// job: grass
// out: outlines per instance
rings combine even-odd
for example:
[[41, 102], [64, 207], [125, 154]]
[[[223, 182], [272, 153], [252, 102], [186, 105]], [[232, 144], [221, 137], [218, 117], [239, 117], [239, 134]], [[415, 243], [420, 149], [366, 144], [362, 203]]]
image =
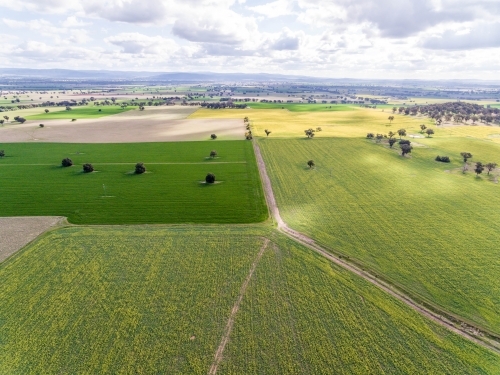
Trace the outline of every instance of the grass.
[[250, 102], [245, 102], [249, 107], [253, 109], [282, 109], [287, 110], [293, 112], [319, 112], [352, 111], [354, 107], [351, 105], [331, 104], [331, 103], [326, 104], [322, 104], [290, 103], [272, 103]]
[[437, 326], [364, 281], [334, 266], [324, 259], [278, 234], [258, 226], [237, 227], [221, 226], [179, 226], [175, 227], [73, 227], [53, 231], [0, 265], [0, 373], [124, 373], [207, 374], [240, 289], [266, 237], [272, 240], [258, 264], [235, 317], [233, 329], [218, 374], [312, 374], [325, 373], [348, 374], [384, 373], [496, 374], [500, 367], [499, 357]]
[[68, 111], [65, 109], [55, 111], [49, 107], [49, 113], [44, 113], [44, 107], [39, 109], [42, 113], [28, 116], [25, 118], [28, 120], [37, 120], [60, 119], [87, 119], [98, 118], [125, 112], [136, 107], [127, 107], [124, 109], [118, 106], [87, 106], [85, 107], [76, 107]]
[[[55, 215], [68, 217], [70, 222], [77, 224], [130, 224], [153, 223], [247, 223], [265, 220], [268, 216], [251, 142], [245, 141], [209, 141], [203, 142], [112, 144], [2, 144], [0, 149], [5, 149], [6, 157], [0, 159], [0, 216], [22, 216]], [[210, 171], [221, 183], [211, 186], [200, 183]], [[141, 175], [132, 174], [136, 162], [144, 162], [148, 173]], [[92, 163], [97, 172], [83, 174], [82, 163]], [[64, 169], [59, 165], [64, 157], [70, 157], [75, 165]], [[219, 156], [212, 160], [207, 157], [212, 149], [216, 149]]]
[[[444, 173], [461, 168], [460, 151], [468, 150], [474, 154], [475, 160], [498, 161], [499, 145], [482, 140], [437, 138], [419, 139], [420, 147], [415, 147], [410, 158], [403, 158], [395, 151], [367, 140], [354, 138], [259, 140], [264, 154], [282, 217], [293, 228], [308, 234], [335, 251], [353, 258], [398, 284], [447, 310], [464, 317], [500, 334], [500, 284], [498, 280], [500, 269], [498, 246], [500, 239], [498, 210], [500, 206], [499, 186], [489, 180], [485, 174], [479, 179], [472, 173]], [[453, 162], [449, 164], [434, 162], [435, 155], [449, 155]], [[317, 167], [310, 171], [305, 163], [312, 158]]]

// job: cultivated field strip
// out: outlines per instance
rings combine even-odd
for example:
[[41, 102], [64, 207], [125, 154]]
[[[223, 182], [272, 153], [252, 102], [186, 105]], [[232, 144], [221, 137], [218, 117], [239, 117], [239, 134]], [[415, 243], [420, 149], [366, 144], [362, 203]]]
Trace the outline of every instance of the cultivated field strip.
[[[495, 207], [500, 207], [496, 185], [487, 181], [479, 185], [473, 176], [456, 176], [444, 172], [445, 166], [437, 166], [433, 160], [433, 151], [422, 149], [410, 159], [404, 159], [384, 147], [358, 139], [315, 139], [310, 142], [301, 140], [266, 140], [260, 141], [283, 220], [292, 227], [345, 256], [351, 257], [378, 273], [446, 310], [493, 331], [497, 331], [500, 323], [498, 314], [500, 289], [497, 276], [500, 272], [498, 252], [498, 216]], [[316, 168], [309, 171], [304, 161], [315, 159]]]
[[441, 327], [359, 277], [345, 270], [289, 239], [275, 236], [263, 256], [250, 282], [236, 318], [232, 333], [217, 374], [496, 374], [500, 369], [500, 357], [493, 353]]

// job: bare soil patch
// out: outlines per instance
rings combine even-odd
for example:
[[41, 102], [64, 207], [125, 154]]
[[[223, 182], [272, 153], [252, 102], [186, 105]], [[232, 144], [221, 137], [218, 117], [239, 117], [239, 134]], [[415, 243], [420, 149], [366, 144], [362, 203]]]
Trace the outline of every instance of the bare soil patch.
[[135, 110], [96, 119], [81, 119], [74, 123], [66, 119], [44, 120], [44, 128], [40, 128], [38, 123], [29, 122], [0, 128], [0, 137], [4, 143], [15, 142], [49, 142], [72, 143], [121, 143], [144, 142], [194, 141], [209, 140], [212, 133], [216, 134], [219, 140], [239, 140], [244, 139], [245, 129], [242, 119], [189, 119], [185, 118], [198, 109], [191, 107], [149, 107], [144, 111]]
[[62, 217], [39, 216], [41, 217], [0, 217], [0, 262], [5, 260], [44, 232], [52, 227], [63, 224], [66, 219]]

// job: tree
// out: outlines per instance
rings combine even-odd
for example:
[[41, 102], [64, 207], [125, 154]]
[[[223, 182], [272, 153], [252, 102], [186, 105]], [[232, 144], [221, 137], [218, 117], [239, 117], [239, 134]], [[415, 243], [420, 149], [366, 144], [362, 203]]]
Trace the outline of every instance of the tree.
[[0, 150], [0, 156], [2, 159], [5, 155], [5, 151], [4, 150]]
[[393, 114], [394, 113], [397, 111], [397, 107], [393, 107], [392, 110]]
[[49, 113], [49, 110], [47, 109], [45, 109], [45, 113]]
[[391, 149], [396, 142], [396, 139], [394, 138], [389, 138], [389, 142], [388, 140], [390, 147]]
[[218, 137], [217, 136], [216, 134], [211, 134], [211, 136], [210, 136], [212, 140], [214, 140]]
[[321, 132], [322, 130], [322, 128], [321, 127], [317, 127], [316, 130], [316, 132]]
[[3, 117], [7, 122], [9, 120], [9, 116], [4, 115]]
[[215, 158], [217, 156], [217, 152], [216, 150], [212, 150], [210, 153], [210, 156], [211, 158]]
[[480, 162], [476, 162], [476, 166], [474, 170], [477, 176], [483, 172], [484, 168], [483, 164]]
[[426, 134], [428, 135], [428, 138], [430, 138], [430, 136], [434, 134], [434, 130], [429, 128], [429, 129], [426, 130]]
[[142, 174], [146, 172], [146, 168], [142, 162], [140, 162], [135, 165], [135, 174]]
[[272, 132], [267, 129], [265, 129], [266, 136], [270, 136], [268, 135]]
[[26, 120], [26, 119], [22, 117], [17, 117], [16, 121], [17, 121], [22, 124], [27, 121]]
[[402, 156], [406, 156], [404, 155], [411, 153], [412, 147], [411, 145], [407, 144], [403, 144], [399, 147], [401, 147], [402, 155]]
[[83, 172], [88, 173], [93, 172], [94, 170], [93, 165], [89, 163], [85, 163], [84, 165], [83, 163]]
[[61, 163], [62, 167], [69, 167], [73, 165], [73, 163], [71, 159], [67, 158], [66, 158], [64, 159], [63, 159]]
[[73, 109], [69, 106], [66, 106], [66, 110], [69, 111]]
[[488, 171], [488, 176], [492, 170], [494, 170], [497, 166], [497, 164], [495, 163], [487, 163], [485, 166]]
[[313, 138], [315, 134], [315, 130], [311, 128], [306, 130], [305, 129], [305, 133], [307, 137], [308, 138]]
[[313, 160], [309, 160], [307, 163], [307, 165], [308, 165], [310, 169], [314, 167], [315, 165], [314, 161]]
[[391, 124], [394, 119], [394, 116], [389, 116], [388, 119], [390, 122]]
[[367, 133], [367, 138], [369, 139], [373, 139], [374, 138], [374, 134], [372, 133]]
[[384, 137], [384, 135], [382, 134], [377, 133], [376, 138], [376, 143], [380, 143]]
[[216, 178], [214, 174], [212, 173], [208, 173], [205, 179], [206, 183], [212, 184], [215, 183]]
[[426, 126], [425, 124], [421, 124], [420, 126], [421, 130], [421, 133], [423, 133], [427, 127]]
[[249, 118], [247, 117], [245, 117], [244, 120], [245, 124], [247, 122], [249, 122]]
[[389, 139], [393, 139], [391, 138], [395, 137], [396, 133], [395, 133], [391, 131], [388, 133]]
[[399, 129], [397, 132], [400, 137], [400, 140], [402, 136], [406, 136], [406, 130], [404, 129]]
[[44, 124], [39, 124], [39, 127], [42, 128], [44, 127]]
[[473, 157], [473, 155], [471, 153], [467, 152], [462, 152], [459, 154], [463, 157], [464, 163], [467, 163], [467, 160]]
[[3, 126], [5, 120], [3, 119], [1, 119], [0, 122], [1, 125]]

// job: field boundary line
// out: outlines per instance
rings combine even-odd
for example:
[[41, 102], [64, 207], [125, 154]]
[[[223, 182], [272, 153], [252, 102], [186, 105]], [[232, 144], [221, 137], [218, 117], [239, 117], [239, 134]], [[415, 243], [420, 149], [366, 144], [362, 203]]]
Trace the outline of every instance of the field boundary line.
[[208, 373], [210, 375], [214, 375], [217, 373], [218, 367], [223, 357], [223, 354], [233, 328], [235, 317], [238, 311], [249, 283], [260, 260], [270, 241], [270, 240], [266, 238], [258, 254], [253, 263], [247, 276], [240, 289], [238, 297], [232, 309], [223, 334], [221, 341], [217, 350], [215, 354], [214, 359]]
[[[454, 320], [449, 318], [452, 314], [438, 308], [432, 309], [422, 305], [416, 301], [402, 288], [396, 289], [389, 283], [384, 281], [355, 264], [336, 257], [332, 252], [318, 244], [311, 238], [301, 233], [290, 228], [281, 218], [265, 163], [261, 153], [259, 145], [253, 139], [254, 150], [256, 155], [257, 163], [261, 175], [267, 202], [274, 221], [276, 221], [277, 225], [279, 231], [288, 237], [312, 250], [346, 270], [357, 275], [402, 302], [415, 311], [445, 328], [473, 342], [500, 355], [500, 343], [487, 332], [474, 325], [459, 319]], [[478, 338], [487, 335], [491, 337], [488, 341]], [[456, 326], [456, 323], [466, 324], [465, 328]], [[467, 331], [471, 330], [477, 334]]]

